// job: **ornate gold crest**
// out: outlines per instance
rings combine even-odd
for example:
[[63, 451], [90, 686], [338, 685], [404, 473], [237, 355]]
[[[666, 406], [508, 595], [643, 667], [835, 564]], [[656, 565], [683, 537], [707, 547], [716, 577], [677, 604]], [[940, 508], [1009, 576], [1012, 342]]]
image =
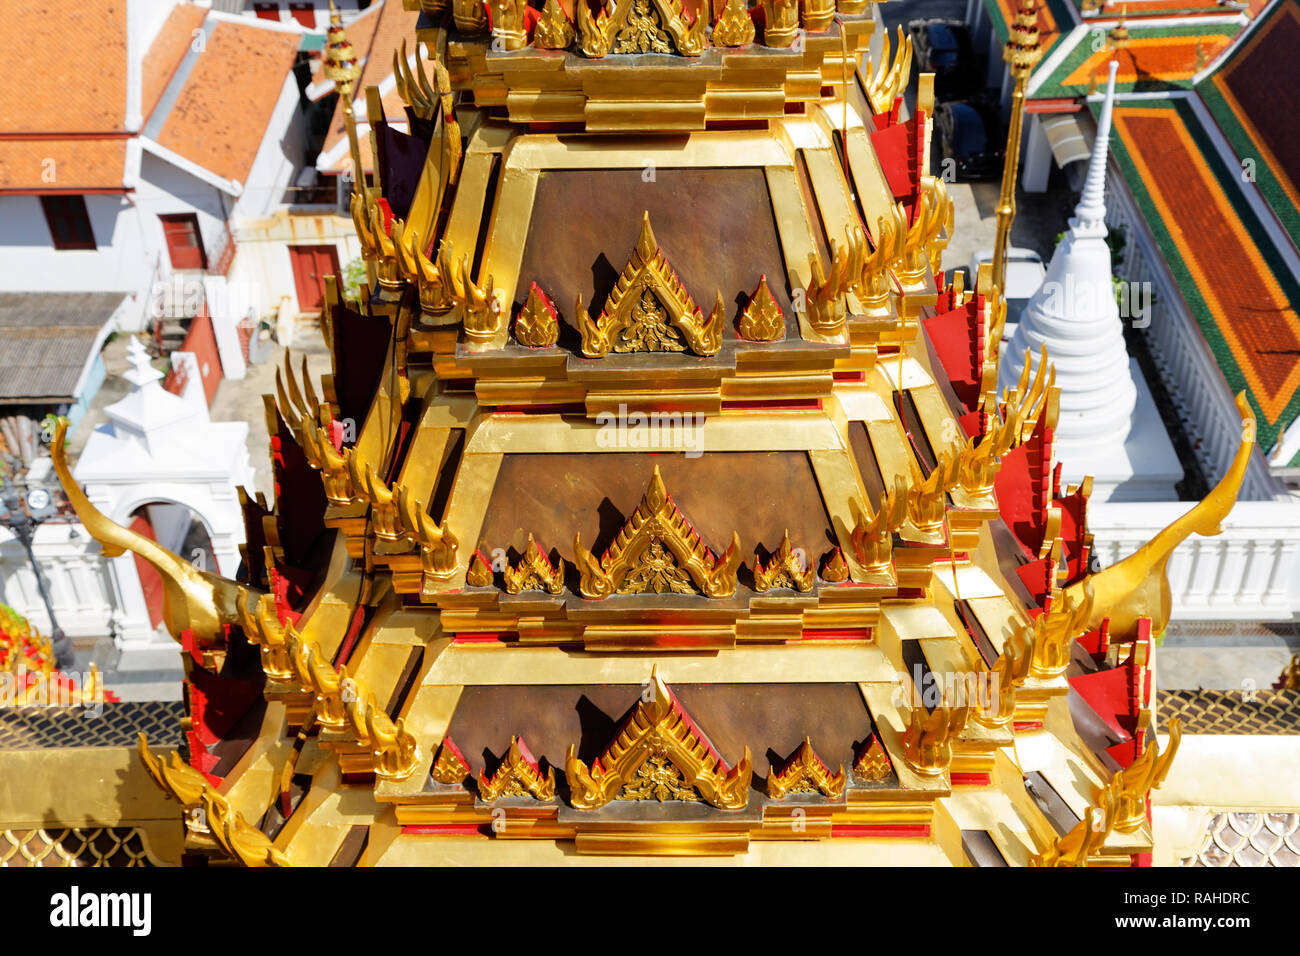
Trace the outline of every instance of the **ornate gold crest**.
[[728, 47], [738, 47], [753, 44], [756, 34], [754, 22], [749, 14], [746, 0], [727, 0], [726, 5], [714, 24], [711, 38], [713, 46]]
[[508, 593], [515, 594], [530, 590], [544, 590], [552, 594], [560, 594], [564, 588], [564, 562], [560, 559], [553, 565], [545, 552], [530, 533], [528, 542], [523, 555], [513, 567], [509, 567], [504, 571], [505, 588]]
[[541, 801], [549, 801], [555, 798], [555, 776], [553, 766], [543, 775], [538, 763], [521, 738], [512, 735], [510, 747], [497, 770], [490, 778], [481, 772], [478, 782], [479, 798], [488, 803], [502, 798], [529, 796]]
[[822, 580], [828, 583], [837, 584], [847, 581], [848, 577], [848, 567], [840, 549], [836, 546], [823, 561], [821, 576]]
[[585, 597], [600, 599], [615, 593], [699, 593], [709, 597], [729, 597], [735, 593], [740, 556], [739, 536], [734, 531], [730, 548], [719, 558], [704, 543], [667, 493], [657, 465], [639, 506], [600, 560], [582, 545], [580, 534], [575, 537], [575, 561], [581, 576], [581, 592]]
[[533, 44], [540, 49], [559, 50], [567, 49], [574, 41], [576, 34], [573, 26], [558, 0], [546, 0], [540, 18], [534, 27]]
[[756, 555], [754, 568], [755, 590], [764, 592], [777, 588], [786, 588], [804, 592], [812, 591], [815, 573], [804, 556], [802, 550], [796, 551], [791, 547], [788, 529], [786, 529], [781, 545], [765, 567]]
[[686, 56], [699, 56], [706, 46], [705, 30], [707, 17], [701, 16], [692, 20], [682, 7], [680, 0], [615, 0], [612, 14], [603, 9], [594, 19], [585, 3], [577, 3], [577, 19], [580, 37], [579, 49], [587, 57], [598, 58], [609, 54], [644, 53], [678, 54]]
[[725, 311], [720, 291], [713, 311], [706, 320], [659, 249], [646, 211], [635, 249], [597, 319], [592, 320], [579, 297], [575, 311], [582, 338], [582, 352], [589, 357], [602, 357], [611, 352], [662, 352], [691, 350], [700, 355], [714, 355], [720, 350]]
[[558, 340], [559, 332], [559, 324], [556, 311], [551, 301], [535, 282], [530, 287], [528, 296], [515, 321], [515, 337], [520, 344], [533, 348], [544, 348], [554, 346]]
[[490, 563], [480, 550], [475, 550], [471, 558], [466, 579], [467, 584], [473, 587], [489, 587], [493, 582], [493, 571]]
[[843, 793], [847, 780], [843, 765], [833, 774], [812, 748], [810, 738], [806, 737], [804, 741], [779, 769], [774, 767], [768, 777], [767, 794], [774, 799], [782, 799], [793, 793], [820, 793], [831, 799], [837, 798]]
[[462, 783], [470, 774], [468, 762], [450, 737], [445, 737], [441, 743], [431, 771], [431, 777], [435, 782], [445, 785], [454, 785]]
[[750, 341], [767, 342], [783, 339], [785, 332], [784, 317], [767, 283], [767, 277], [764, 273], [760, 278], [759, 283], [742, 313], [739, 324], [740, 337]]
[[892, 770], [892, 764], [877, 734], [872, 734], [867, 745], [863, 747], [853, 763], [853, 773], [860, 779], [870, 782], [880, 782], [887, 778]]
[[747, 803], [752, 771], [751, 754], [747, 746], [740, 763], [729, 768], [682, 709], [665, 683], [658, 676], [656, 667], [639, 703], [604, 753], [589, 767], [576, 756], [576, 747], [570, 745], [564, 766], [574, 808], [594, 810], [614, 800], [704, 801], [722, 809], [742, 809]]

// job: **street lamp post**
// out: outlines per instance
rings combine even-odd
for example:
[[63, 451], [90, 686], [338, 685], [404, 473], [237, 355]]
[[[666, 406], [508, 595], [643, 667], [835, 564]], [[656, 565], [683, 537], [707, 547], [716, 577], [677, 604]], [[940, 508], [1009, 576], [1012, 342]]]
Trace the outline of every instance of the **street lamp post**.
[[36, 528], [52, 514], [52, 503], [49, 493], [42, 489], [31, 489], [26, 504], [21, 500], [16, 489], [7, 476], [3, 476], [0, 497], [0, 524], [12, 532], [22, 545], [30, 561], [38, 587], [51, 623], [51, 640], [56, 659], [56, 668], [65, 669], [73, 665], [75, 653], [70, 640], [58, 625], [39, 565], [32, 547]]

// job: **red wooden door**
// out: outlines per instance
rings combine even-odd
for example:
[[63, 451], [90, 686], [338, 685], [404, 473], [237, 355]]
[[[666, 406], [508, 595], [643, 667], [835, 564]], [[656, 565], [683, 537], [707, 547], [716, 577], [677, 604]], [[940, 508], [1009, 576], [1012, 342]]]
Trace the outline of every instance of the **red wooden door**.
[[[151, 626], [157, 628], [161, 622], [164, 603], [164, 584], [159, 572], [152, 564], [135, 554], [134, 559], [143, 594], [147, 606]], [[130, 523], [130, 530], [140, 533], [151, 540], [155, 540], [155, 534], [147, 513], [146, 506], [137, 511]]]
[[205, 270], [207, 265], [197, 218], [195, 214], [160, 215], [172, 268], [179, 270]]
[[300, 24], [308, 29], [314, 30], [316, 27], [316, 16], [314, 6], [311, 2], [291, 2], [289, 5], [290, 16]]
[[331, 245], [319, 246], [290, 246], [289, 250], [300, 312], [322, 312], [324, 299], [323, 280], [326, 275], [339, 275], [339, 267], [336, 249]]

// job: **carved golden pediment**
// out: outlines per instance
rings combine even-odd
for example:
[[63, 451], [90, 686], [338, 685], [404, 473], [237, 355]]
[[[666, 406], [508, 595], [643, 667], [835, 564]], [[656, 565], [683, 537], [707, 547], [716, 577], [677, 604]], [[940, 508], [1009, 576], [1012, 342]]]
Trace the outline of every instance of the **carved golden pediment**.
[[679, 0], [616, 0], [611, 14], [604, 9], [594, 18], [585, 3], [577, 3], [577, 18], [581, 52], [587, 57], [598, 58], [611, 54], [675, 53], [686, 56], [699, 56], [705, 48], [707, 17], [703, 15], [690, 19]]
[[791, 547], [788, 529], [786, 529], [781, 545], [765, 567], [756, 555], [754, 568], [755, 590], [762, 592], [778, 588], [785, 588], [805, 592], [812, 591], [815, 574], [801, 550], [797, 551]]
[[747, 746], [739, 764], [729, 768], [697, 728], [654, 669], [640, 701], [605, 752], [589, 767], [577, 757], [574, 745], [569, 746], [565, 769], [574, 808], [595, 809], [615, 800], [703, 801], [722, 809], [742, 809], [747, 803], [753, 763]]
[[843, 793], [847, 780], [843, 765], [833, 774], [816, 753], [811, 744], [810, 738], [806, 737], [804, 741], [780, 768], [773, 768], [767, 780], [767, 794], [774, 799], [782, 799], [793, 793], [819, 793], [834, 800]]
[[741, 337], [749, 341], [766, 342], [781, 340], [785, 333], [784, 317], [767, 283], [767, 277], [764, 273], [741, 316], [738, 329]]
[[454, 785], [462, 783], [470, 774], [469, 763], [450, 737], [446, 737], [441, 743], [431, 770], [431, 777], [437, 783], [444, 785]]
[[720, 291], [712, 312], [706, 320], [658, 247], [646, 211], [636, 246], [598, 318], [592, 320], [579, 297], [575, 311], [582, 338], [582, 352], [588, 357], [602, 357], [611, 352], [682, 352], [688, 349], [700, 355], [715, 355], [721, 347], [725, 310]]
[[865, 781], [872, 782], [879, 782], [885, 780], [892, 771], [892, 764], [887, 753], [880, 740], [878, 735], [872, 734], [867, 745], [862, 748], [855, 760], [852, 768], [854, 775]]
[[543, 776], [538, 762], [521, 738], [513, 736], [508, 750], [496, 772], [489, 778], [485, 772], [480, 774], [478, 785], [479, 797], [487, 803], [503, 798], [529, 796], [541, 801], [549, 801], [555, 798], [555, 779], [554, 768], [549, 768]]
[[581, 593], [588, 598], [602, 599], [614, 593], [698, 593], [708, 597], [725, 598], [735, 594], [740, 556], [739, 536], [734, 531], [730, 548], [719, 558], [707, 547], [667, 493], [657, 465], [639, 506], [600, 560], [582, 545], [580, 534], [575, 537], [575, 560], [581, 576]]
[[552, 594], [560, 594], [564, 588], [564, 562], [560, 559], [553, 565], [546, 553], [530, 533], [524, 553], [515, 565], [506, 569], [504, 573], [505, 586], [507, 593], [514, 594], [530, 590], [546, 591]]

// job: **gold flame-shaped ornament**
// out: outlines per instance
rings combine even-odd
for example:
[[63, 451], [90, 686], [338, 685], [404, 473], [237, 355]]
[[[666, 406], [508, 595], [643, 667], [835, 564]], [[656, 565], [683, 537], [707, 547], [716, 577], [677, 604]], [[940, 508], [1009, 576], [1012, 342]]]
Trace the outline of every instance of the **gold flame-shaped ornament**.
[[739, 330], [742, 339], [758, 342], [769, 342], [783, 339], [785, 332], [784, 316], [767, 283], [767, 277], [764, 273], [760, 278], [759, 283], [740, 317]]
[[[563, 9], [558, 0], [546, 0], [539, 19], [534, 28], [533, 37], [534, 46], [540, 49], [555, 50], [564, 50], [572, 45], [576, 37], [575, 29]], [[578, 1], [585, 4], [585, 0]]]
[[515, 337], [520, 344], [532, 348], [548, 348], [554, 346], [558, 340], [559, 328], [557, 313], [550, 299], [534, 281], [530, 287], [529, 294], [516, 319], [515, 326]]
[[713, 25], [712, 44], [717, 47], [740, 47], [754, 43], [756, 32], [754, 22], [749, 13], [746, 0], [729, 0]]

